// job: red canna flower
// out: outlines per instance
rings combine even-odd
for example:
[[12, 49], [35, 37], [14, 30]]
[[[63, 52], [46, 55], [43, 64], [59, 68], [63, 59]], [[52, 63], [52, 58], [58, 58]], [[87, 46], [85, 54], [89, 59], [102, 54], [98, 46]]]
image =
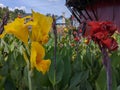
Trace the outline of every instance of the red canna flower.
[[91, 21], [93, 22], [88, 22], [88, 26], [86, 32], [85, 33], [85, 37], [89, 37], [94, 41], [99, 44], [106, 47], [107, 49], [108, 47], [108, 50], [112, 51], [117, 49], [118, 47], [118, 45], [116, 41], [114, 41], [116, 40], [111, 37], [117, 29], [116, 25], [115, 25], [111, 22], [103, 22]]
[[77, 35], [77, 32], [75, 31], [72, 33], [75, 35]]
[[80, 29], [79, 32], [82, 33], [82, 29]]
[[74, 39], [75, 41], [79, 41], [81, 39], [79, 37], [75, 37]]
[[118, 45], [115, 39], [111, 37], [109, 38], [108, 38], [104, 40], [102, 40], [102, 44], [111, 51], [113, 51], [117, 49], [118, 47]]
[[93, 34], [92, 37], [99, 40], [105, 38], [105, 37], [104, 33], [100, 32]]

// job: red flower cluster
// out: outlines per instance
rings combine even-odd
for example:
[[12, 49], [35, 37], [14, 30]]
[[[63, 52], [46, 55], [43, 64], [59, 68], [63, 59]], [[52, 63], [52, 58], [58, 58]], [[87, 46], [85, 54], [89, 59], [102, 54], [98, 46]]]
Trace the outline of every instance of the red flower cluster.
[[117, 29], [117, 27], [111, 22], [103, 22], [91, 21], [93, 22], [89, 22], [88, 25], [86, 32], [88, 34], [85, 34], [85, 38], [86, 37], [90, 38], [101, 46], [103, 46], [107, 48], [108, 48], [109, 51], [112, 51], [117, 49], [118, 47], [118, 45], [116, 41], [113, 37], [111, 37]]
[[79, 37], [75, 37], [74, 40], [78, 42], [80, 39]]
[[78, 34], [78, 31], [73, 31], [73, 36], [75, 41], [78, 42], [79, 42], [80, 38]]

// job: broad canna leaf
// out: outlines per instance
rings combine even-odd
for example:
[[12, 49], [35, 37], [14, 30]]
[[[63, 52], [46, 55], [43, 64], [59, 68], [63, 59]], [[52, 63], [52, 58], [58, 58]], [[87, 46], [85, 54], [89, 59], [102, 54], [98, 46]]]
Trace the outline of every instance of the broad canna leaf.
[[89, 71], [83, 71], [78, 73], [77, 73], [74, 75], [73, 76], [70, 81], [70, 86], [68, 90], [73, 90], [73, 88], [79, 86], [77, 85], [82, 85], [82, 81], [83, 82], [87, 81], [89, 75]]
[[54, 60], [52, 60], [51, 66], [49, 70], [48, 75], [50, 81], [53, 86], [54, 86], [59, 83], [62, 79], [63, 74], [64, 70], [64, 65], [63, 61], [59, 58], [59, 60], [58, 58], [56, 64], [56, 68], [55, 70]]
[[34, 70], [32, 78], [32, 83], [33, 89], [41, 87], [51, 87], [52, 85], [49, 80], [47, 73], [44, 75], [36, 70]]
[[104, 68], [102, 68], [98, 78], [96, 81], [96, 90], [106, 90], [106, 84], [107, 86], [106, 77], [106, 73]]
[[[106, 72], [104, 68], [104, 66], [101, 70], [101, 71], [97, 80], [96, 81], [96, 90], [106, 90], [107, 88], [107, 81]], [[116, 78], [115, 73], [113, 68], [112, 73], [112, 90], [116, 90], [117, 88]]]
[[69, 51], [66, 56], [63, 57], [64, 67], [64, 71], [62, 79], [60, 83], [60, 89], [63, 90], [65, 88], [67, 87], [65, 86], [68, 86], [71, 75], [72, 71], [70, 70], [72, 69], [71, 66], [71, 58], [72, 58], [70, 54], [72, 53]]
[[5, 82], [4, 85], [4, 90], [15, 90], [16, 89], [15, 84], [14, 82], [13, 84], [13, 80], [9, 77], [7, 77]]
[[111, 62], [113, 67], [116, 67], [120, 65], [120, 51], [115, 51], [117, 52], [113, 52], [110, 58], [111, 58]]

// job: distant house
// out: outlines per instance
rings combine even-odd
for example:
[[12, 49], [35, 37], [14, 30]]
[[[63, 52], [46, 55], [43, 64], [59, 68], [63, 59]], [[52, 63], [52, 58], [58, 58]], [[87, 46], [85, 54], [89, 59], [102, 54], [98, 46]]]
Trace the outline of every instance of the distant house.
[[60, 16], [56, 18], [56, 23], [57, 25], [65, 27], [66, 25], [65, 13], [63, 12], [64, 13]]
[[64, 13], [60, 16], [56, 18], [56, 21], [57, 31], [59, 34], [63, 34], [64, 33], [64, 29], [66, 26], [66, 22], [65, 13], [63, 12]]

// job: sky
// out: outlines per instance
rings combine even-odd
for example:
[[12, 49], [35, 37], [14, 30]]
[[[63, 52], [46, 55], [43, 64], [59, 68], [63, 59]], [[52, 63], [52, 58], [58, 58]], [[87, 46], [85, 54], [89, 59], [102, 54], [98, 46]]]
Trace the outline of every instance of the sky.
[[37, 12], [44, 14], [50, 13], [53, 14], [58, 15], [62, 15], [63, 12], [65, 12], [65, 16], [68, 17], [70, 17], [71, 13], [70, 12], [65, 5], [65, 1], [67, 0], [0, 0], [0, 7], [4, 7], [8, 6], [10, 10], [14, 11], [12, 10], [17, 9], [21, 9], [28, 13], [31, 13], [31, 9], [32, 9]]

